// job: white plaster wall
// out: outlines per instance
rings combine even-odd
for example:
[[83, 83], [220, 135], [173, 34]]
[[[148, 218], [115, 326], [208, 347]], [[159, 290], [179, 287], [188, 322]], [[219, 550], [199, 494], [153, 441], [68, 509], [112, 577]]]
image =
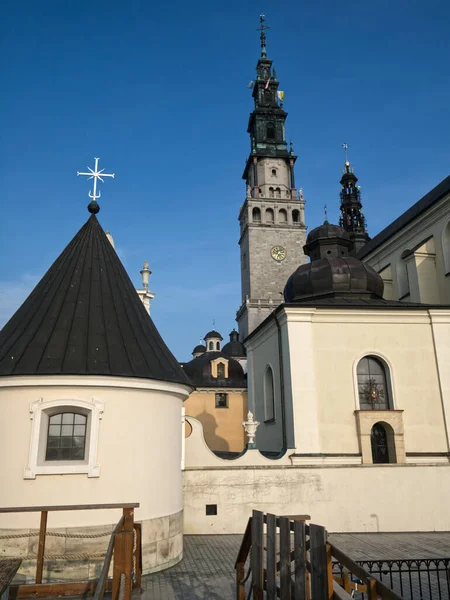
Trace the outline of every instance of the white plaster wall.
[[[443, 398], [440, 387], [449, 385], [443, 374], [450, 371], [448, 356], [450, 352], [450, 317], [448, 311], [437, 311], [441, 318], [434, 334], [439, 336], [438, 360], [442, 363], [439, 374], [429, 311], [350, 310], [312, 309], [299, 307], [287, 308], [279, 315], [284, 339], [283, 349], [286, 401], [290, 404], [292, 395], [295, 452], [301, 454], [359, 454], [360, 450], [354, 411], [359, 408], [356, 380], [356, 365], [364, 355], [379, 355], [390, 367], [394, 408], [403, 411], [405, 449], [407, 453], [449, 452], [446, 428], [450, 419], [450, 413], [445, 422]], [[250, 405], [256, 406], [257, 420], [262, 421], [263, 394], [262, 387], [263, 375], [267, 364], [278, 365], [278, 345], [276, 325], [272, 321], [246, 343], [251, 367], [249, 374], [249, 393]], [[272, 445], [278, 445], [280, 437], [279, 370], [274, 368], [277, 403], [276, 424], [261, 424], [256, 437], [258, 448], [270, 451]]]
[[[447, 507], [450, 490], [450, 464], [433, 466], [415, 465], [376, 465], [309, 467], [260, 467], [187, 469], [184, 473], [184, 533], [189, 534], [209, 534], [242, 533], [253, 509], [283, 515], [310, 514], [312, 522], [322, 524], [331, 532], [445, 531], [450, 529], [450, 512]], [[219, 513], [215, 516], [205, 516], [205, 504], [217, 504]]]
[[[450, 196], [446, 196], [390, 238], [363, 259], [378, 272], [391, 265], [393, 280], [393, 298], [397, 300], [403, 295], [399, 281], [401, 271], [405, 266], [405, 261], [400, 257], [404, 251], [416, 248], [428, 238], [432, 237], [435, 250], [436, 280], [436, 294], [432, 294], [431, 300], [443, 304], [450, 304], [450, 276], [446, 276], [450, 249], [444, 242], [445, 229], [450, 221]], [[407, 300], [411, 302], [426, 302], [428, 298], [420, 298], [420, 291], [417, 285], [412, 285], [411, 293]], [[410, 276], [410, 283], [414, 284], [415, 266]]]
[[[146, 520], [178, 513], [182, 510], [181, 456], [181, 407], [190, 390], [186, 386], [134, 379], [94, 377], [56, 377], [38, 378], [16, 377], [0, 379], [0, 482], [0, 506], [23, 506], [139, 502], [141, 507], [136, 510], [136, 520]], [[99, 478], [88, 478], [86, 474], [37, 475], [35, 479], [23, 479], [23, 473], [28, 461], [31, 428], [30, 403], [40, 398], [46, 400], [75, 398], [90, 401], [94, 398], [104, 402], [104, 412], [100, 424], [98, 460], [101, 469]], [[85, 511], [50, 513], [48, 528], [110, 524], [118, 521], [121, 511]], [[38, 527], [39, 515], [34, 513], [0, 514], [0, 528]]]
[[[283, 441], [282, 430], [281, 407], [280, 372], [278, 345], [278, 334], [275, 322], [271, 320], [261, 334], [257, 334], [251, 345], [252, 351], [248, 353], [249, 368], [248, 377], [249, 410], [253, 410], [256, 420], [260, 422], [256, 436], [257, 447], [265, 451], [276, 452], [281, 450]], [[271, 366], [273, 373], [275, 420], [271, 422], [265, 422], [264, 394], [264, 376], [267, 366]]]

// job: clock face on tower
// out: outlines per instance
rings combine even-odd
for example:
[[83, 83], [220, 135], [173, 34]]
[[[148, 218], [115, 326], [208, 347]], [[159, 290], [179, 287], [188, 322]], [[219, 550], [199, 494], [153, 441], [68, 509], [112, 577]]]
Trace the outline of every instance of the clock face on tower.
[[271, 257], [275, 260], [279, 262], [283, 261], [286, 257], [286, 249], [281, 246], [276, 246], [272, 248], [271, 253]]

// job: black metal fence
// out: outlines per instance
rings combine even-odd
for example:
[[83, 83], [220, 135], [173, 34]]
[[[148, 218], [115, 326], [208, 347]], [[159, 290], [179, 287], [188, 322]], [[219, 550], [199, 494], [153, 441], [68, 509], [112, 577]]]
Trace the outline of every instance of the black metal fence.
[[[355, 562], [406, 600], [450, 600], [450, 558], [430, 558], [428, 559], [393, 560], [359, 561]], [[356, 590], [352, 591], [352, 597], [358, 600], [367, 600], [367, 593], [358, 590], [358, 579], [350, 574], [351, 579], [356, 585]], [[339, 577], [343, 576], [344, 568], [336, 561], [333, 565], [333, 574]]]

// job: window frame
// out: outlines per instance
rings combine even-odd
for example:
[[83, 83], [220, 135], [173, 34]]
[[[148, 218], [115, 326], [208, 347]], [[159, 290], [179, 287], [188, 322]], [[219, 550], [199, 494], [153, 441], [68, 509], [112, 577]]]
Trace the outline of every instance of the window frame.
[[[267, 365], [264, 372], [263, 385], [264, 413], [264, 423], [268, 423], [275, 422], [275, 388], [274, 371], [271, 365]], [[272, 382], [272, 397], [268, 399], [267, 390], [267, 375], [270, 369]], [[269, 404], [270, 399], [270, 405], [271, 411], [268, 410]]]
[[[384, 411], [393, 409], [392, 392], [390, 382], [390, 370], [387, 364], [379, 356], [372, 354], [367, 354], [361, 358], [358, 362], [356, 370], [356, 374], [358, 390], [358, 399], [359, 409], [361, 410]], [[358, 372], [360, 364], [366, 359], [368, 360], [372, 360], [380, 365], [382, 370], [382, 375], [384, 379], [385, 406], [381, 406], [377, 408], [372, 407], [372, 408], [363, 407], [361, 402], [360, 387], [360, 380], [359, 382], [360, 373]], [[371, 376], [370, 369], [368, 375], [370, 380]], [[376, 375], [374, 372], [372, 379], [373, 381]], [[382, 404], [379, 401], [378, 404]]]
[[[35, 479], [37, 475], [85, 474], [89, 477], [100, 477], [100, 466], [97, 460], [100, 423], [104, 409], [104, 403], [94, 397], [90, 402], [79, 399], [67, 398], [45, 401], [41, 398], [30, 404], [30, 417], [32, 422], [28, 463], [24, 470], [23, 479]], [[87, 416], [85, 446], [85, 456], [83, 460], [45, 460], [47, 444], [49, 419], [52, 416], [63, 412], [73, 412]]]
[[[229, 407], [229, 400], [228, 393], [224, 392], [216, 392], [215, 395], [215, 408], [218, 409], [228, 409]], [[218, 396], [225, 396], [225, 406], [219, 406], [217, 402], [218, 402]]]
[[[358, 369], [358, 365], [363, 358], [372, 357], [380, 361], [383, 365], [385, 369], [386, 380], [389, 402], [389, 407], [388, 411], [394, 411], [400, 408], [397, 406], [396, 397], [395, 372], [393, 366], [388, 357], [381, 353], [372, 349], [368, 349], [356, 357], [353, 363], [354, 404], [356, 410], [366, 410], [361, 408], [359, 398]], [[369, 412], [376, 412], [378, 411], [369, 409]]]
[[[48, 415], [47, 431], [45, 453], [45, 462], [67, 460], [73, 461], [82, 460], [84, 461], [86, 457], [87, 445], [88, 421], [88, 415], [82, 412], [68, 411], [63, 409], [59, 412], [52, 415]], [[82, 438], [82, 458], [73, 458], [72, 453], [73, 449], [80, 450], [74, 443], [75, 438]], [[53, 452], [60, 453], [65, 450], [69, 450], [70, 458], [65, 459], [59, 458], [49, 458], [49, 454]], [[50, 439], [55, 440], [56, 437], [59, 441], [58, 445], [49, 446]], [[64, 427], [70, 427], [71, 431], [70, 435], [64, 435], [63, 432]], [[58, 436], [51, 435], [51, 427], [58, 429]], [[76, 428], [83, 428], [83, 434], [75, 433]], [[70, 439], [70, 445], [63, 445], [61, 441]], [[60, 417], [59, 422], [51, 422], [55, 417]], [[67, 418], [70, 414], [71, 418], [69, 424]], [[79, 418], [77, 423], [77, 417]]]

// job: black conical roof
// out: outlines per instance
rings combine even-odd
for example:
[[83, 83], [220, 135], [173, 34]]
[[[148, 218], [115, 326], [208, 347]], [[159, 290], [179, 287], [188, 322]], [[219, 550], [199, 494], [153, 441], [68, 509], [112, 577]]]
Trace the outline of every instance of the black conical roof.
[[186, 376], [162, 339], [139, 298], [129, 277], [94, 214], [88, 220], [57, 259], [27, 299], [0, 332], [0, 376], [21, 375], [99, 375], [146, 378], [177, 383], [189, 384]]

